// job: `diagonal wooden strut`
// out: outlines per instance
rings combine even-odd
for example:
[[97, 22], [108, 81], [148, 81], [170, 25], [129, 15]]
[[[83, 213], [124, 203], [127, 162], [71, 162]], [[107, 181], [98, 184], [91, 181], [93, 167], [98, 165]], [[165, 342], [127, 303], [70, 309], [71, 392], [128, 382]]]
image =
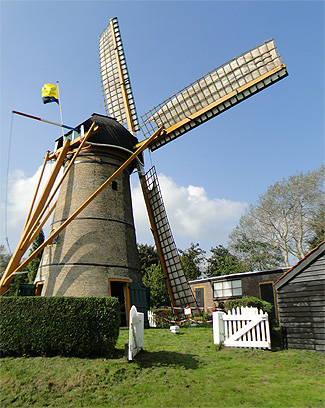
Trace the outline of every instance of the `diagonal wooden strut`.
[[[52, 207], [41, 223], [41, 219], [66, 175], [71, 166], [88, 138], [99, 131], [100, 127], [93, 123], [82, 141], [74, 156], [50, 198], [48, 198], [50, 194], [64, 160], [70, 147], [70, 141], [67, 139], [62, 147], [50, 176], [37, 204], [33, 210], [34, 205], [41, 178], [38, 183], [26, 221], [19, 242], [1, 279], [0, 284], [0, 295], [4, 294], [8, 289], [9, 283], [13, 279], [16, 269], [25, 253], [45, 223], [56, 206], [56, 202]], [[44, 162], [41, 174], [43, 173], [45, 165], [45, 161]], [[45, 159], [49, 158], [48, 151]]]
[[57, 159], [57, 160], [46, 185], [34, 210], [26, 222], [25, 226], [18, 244], [1, 279], [0, 284], [0, 295], [4, 294], [8, 289], [10, 281], [13, 279], [13, 274], [19, 265], [21, 259], [26, 252], [30, 244], [26, 239], [31, 227], [33, 226], [44, 206], [62, 165], [66, 157], [68, 149], [69, 149], [70, 141], [67, 139], [60, 154]]
[[[69, 164], [65, 170], [60, 180], [51, 195], [47, 200], [45, 205], [43, 209], [34, 223], [24, 241], [23, 246], [27, 241], [30, 245], [35, 237], [35, 233], [32, 232], [36, 229], [40, 230], [38, 226], [45, 212], [49, 206], [54, 197], [75, 161], [78, 155], [88, 139], [90, 137], [97, 133], [101, 128], [93, 122], [90, 128], [82, 140], [78, 148], [74, 154], [72, 159], [71, 159]], [[50, 208], [53, 212], [54, 207]], [[44, 224], [45, 222], [41, 223]]]
[[31, 215], [35, 202], [38, 192], [41, 182], [44, 172], [46, 164], [48, 160], [49, 154], [51, 152], [47, 151], [46, 154], [41, 171], [41, 173], [38, 182], [34, 195], [30, 208], [29, 212], [27, 216], [23, 230], [24, 232]]

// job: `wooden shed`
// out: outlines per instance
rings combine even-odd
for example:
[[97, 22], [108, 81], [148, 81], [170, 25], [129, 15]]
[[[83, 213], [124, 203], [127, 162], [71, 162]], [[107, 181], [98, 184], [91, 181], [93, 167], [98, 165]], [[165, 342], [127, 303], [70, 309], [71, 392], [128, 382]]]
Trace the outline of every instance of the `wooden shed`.
[[269, 302], [273, 305], [275, 305], [274, 283], [290, 268], [279, 268], [277, 269], [262, 271], [255, 271], [236, 274], [225, 275], [214, 277], [208, 277], [201, 279], [190, 281], [189, 283], [198, 305], [204, 309], [218, 307], [220, 302], [231, 299], [240, 298], [243, 296], [253, 296]]
[[278, 314], [284, 338], [286, 348], [305, 349], [321, 351], [325, 351], [325, 270], [324, 266], [325, 262], [325, 242], [323, 242], [284, 274], [275, 284], [275, 288], [277, 297]]

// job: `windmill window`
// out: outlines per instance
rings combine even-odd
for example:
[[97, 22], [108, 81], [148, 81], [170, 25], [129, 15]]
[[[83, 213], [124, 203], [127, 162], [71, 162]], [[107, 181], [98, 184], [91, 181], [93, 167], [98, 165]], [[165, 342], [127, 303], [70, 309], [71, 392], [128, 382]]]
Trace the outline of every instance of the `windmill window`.
[[204, 307], [204, 287], [197, 287], [193, 289], [195, 290], [194, 291], [195, 297], [197, 304], [198, 307]]
[[237, 296], [241, 296], [242, 294], [242, 284], [241, 280], [235, 280], [231, 281], [228, 281], [216, 282], [213, 284], [214, 294], [214, 298], [220, 298]]
[[112, 189], [116, 191], [117, 191], [118, 187], [117, 186], [117, 181], [112, 181]]

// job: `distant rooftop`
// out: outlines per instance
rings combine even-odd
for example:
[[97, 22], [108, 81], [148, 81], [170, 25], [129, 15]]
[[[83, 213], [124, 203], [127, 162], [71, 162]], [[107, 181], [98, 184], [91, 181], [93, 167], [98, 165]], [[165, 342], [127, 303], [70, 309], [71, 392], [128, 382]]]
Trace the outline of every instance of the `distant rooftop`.
[[202, 277], [206, 274], [201, 274], [202, 278], [201, 277], [195, 280], [191, 281], [188, 283], [205, 282], [230, 278], [237, 278], [243, 276], [251, 275], [266, 274], [271, 273], [280, 272], [284, 273], [290, 269], [289, 267], [280, 267], [278, 268], [269, 270], [259, 271], [253, 271], [241, 273], [231, 274], [219, 276], [211, 277]]

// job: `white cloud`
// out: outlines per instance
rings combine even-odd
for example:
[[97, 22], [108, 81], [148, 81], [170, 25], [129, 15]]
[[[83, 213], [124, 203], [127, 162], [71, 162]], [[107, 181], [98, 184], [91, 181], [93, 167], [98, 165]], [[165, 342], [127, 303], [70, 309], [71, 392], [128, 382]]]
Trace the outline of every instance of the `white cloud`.
[[[190, 242], [199, 242], [204, 249], [209, 250], [211, 246], [215, 246], [219, 244], [226, 245], [229, 234], [237, 224], [240, 217], [247, 207], [247, 203], [233, 201], [222, 198], [209, 198], [206, 191], [203, 187], [189, 185], [189, 187], [179, 186], [170, 178], [160, 173], [159, 178], [160, 186], [167, 213], [174, 237], [177, 242], [178, 247], [185, 249], [190, 245]], [[141, 191], [141, 187], [137, 184], [132, 190], [134, 213], [138, 241], [142, 243], [141, 239], [147, 240], [148, 235], [145, 233], [149, 229], [149, 225]], [[183, 242], [186, 246], [179, 245]]]
[[[4, 234], [0, 234], [3, 241], [5, 233], [7, 232], [12, 251], [17, 244], [21, 235], [25, 222], [28, 213], [34, 196], [40, 175], [42, 166], [41, 165], [31, 177], [27, 177], [25, 173], [20, 170], [16, 170], [9, 175], [8, 186], [7, 211], [5, 211], [5, 203], [1, 203], [1, 211], [3, 215], [1, 216], [2, 222], [1, 228], [4, 228]], [[48, 163], [45, 169], [39, 191], [42, 191], [52, 169], [52, 164]], [[47, 232], [49, 221], [45, 224], [44, 231], [46, 234]], [[5, 217], [7, 222], [7, 231], [5, 231], [4, 224], [5, 226]], [[37, 204], [38, 197], [37, 195], [36, 202]]]
[[[176, 243], [179, 248], [185, 249], [189, 247], [191, 242], [198, 242], [203, 249], [208, 250], [213, 246], [221, 244], [226, 246], [229, 233], [236, 226], [241, 215], [247, 207], [247, 203], [233, 201], [222, 198], [209, 198], [204, 187], [190, 185], [186, 187], [177, 185], [171, 177], [159, 174], [159, 182], [169, 220]], [[11, 246], [15, 246], [18, 242], [37, 184], [41, 170], [40, 166], [33, 176], [28, 177], [21, 170], [17, 170], [11, 174], [9, 181], [7, 216], [8, 235]], [[153, 240], [150, 230], [148, 218], [142, 194], [141, 188], [138, 184], [132, 187], [132, 197], [137, 236], [138, 242], [153, 244]], [[52, 167], [48, 164], [43, 177], [45, 183], [48, 177]], [[48, 224], [44, 229], [47, 235]], [[4, 233], [0, 240], [5, 238]]]

